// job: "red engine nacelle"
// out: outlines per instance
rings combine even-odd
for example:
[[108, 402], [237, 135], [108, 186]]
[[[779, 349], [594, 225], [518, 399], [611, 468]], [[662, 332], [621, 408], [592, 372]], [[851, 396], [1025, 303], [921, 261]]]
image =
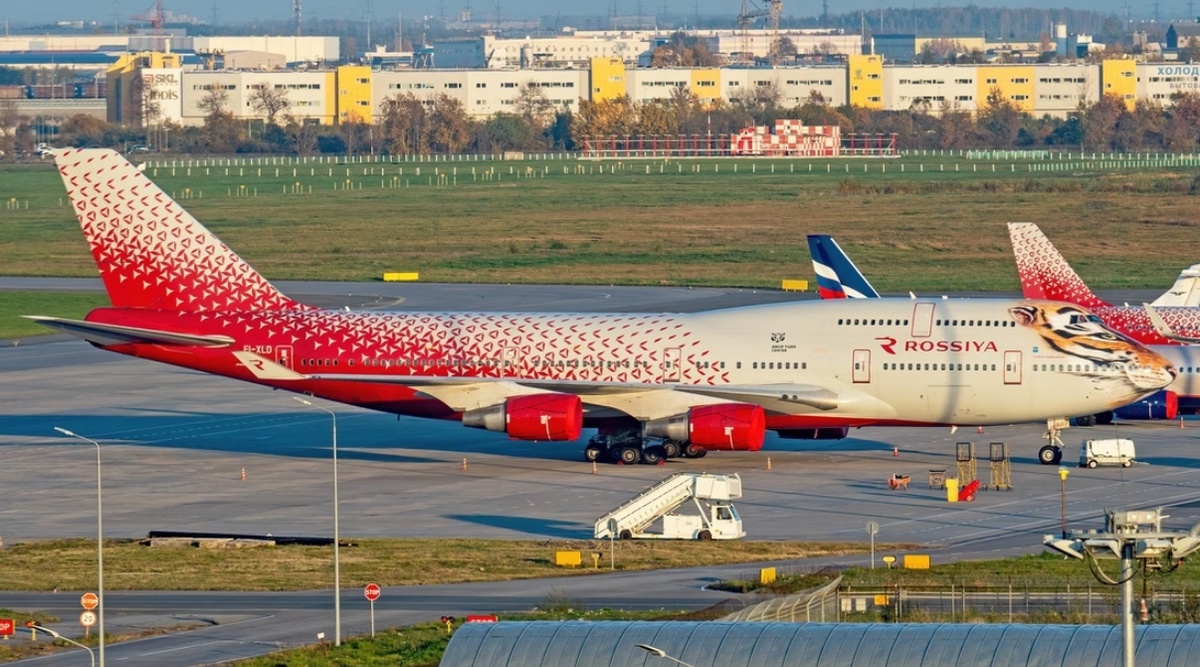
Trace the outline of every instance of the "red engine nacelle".
[[544, 393], [510, 397], [502, 404], [465, 412], [461, 422], [466, 426], [507, 433], [511, 439], [551, 441], [574, 440], [580, 438], [583, 421], [582, 402], [578, 396], [567, 394]]
[[755, 451], [762, 448], [765, 436], [765, 414], [761, 406], [741, 403], [729, 403], [693, 407], [685, 414], [647, 422], [645, 429], [647, 435], [661, 437], [707, 449], [722, 450], [742, 450]]

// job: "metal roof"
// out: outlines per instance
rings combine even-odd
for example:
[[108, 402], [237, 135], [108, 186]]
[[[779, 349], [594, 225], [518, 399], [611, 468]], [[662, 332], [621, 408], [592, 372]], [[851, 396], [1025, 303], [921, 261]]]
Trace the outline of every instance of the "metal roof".
[[[455, 632], [441, 662], [440, 667], [667, 667], [678, 664], [637, 647], [642, 643], [662, 650], [673, 658], [696, 667], [737, 667], [886, 665], [890, 667], [968, 665], [975, 667], [1031, 666], [1118, 667], [1123, 664], [1120, 626], [1078, 625], [946, 624], [822, 624], [698, 622], [538, 622], [467, 623]], [[1136, 627], [1136, 661], [1157, 667], [1189, 667], [1200, 653], [1200, 625], [1153, 625]]]

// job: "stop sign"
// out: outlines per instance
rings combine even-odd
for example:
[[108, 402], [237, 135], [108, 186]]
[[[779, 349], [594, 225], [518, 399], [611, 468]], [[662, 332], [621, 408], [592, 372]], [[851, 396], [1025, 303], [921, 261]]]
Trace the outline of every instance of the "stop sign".
[[379, 585], [374, 583], [368, 583], [364, 589], [364, 597], [371, 602], [377, 601], [381, 595], [381, 589]]
[[0, 636], [9, 636], [13, 635], [15, 625], [13, 619], [0, 618]]
[[87, 610], [94, 610], [98, 605], [98, 597], [95, 593], [89, 592], [81, 595], [81, 605]]

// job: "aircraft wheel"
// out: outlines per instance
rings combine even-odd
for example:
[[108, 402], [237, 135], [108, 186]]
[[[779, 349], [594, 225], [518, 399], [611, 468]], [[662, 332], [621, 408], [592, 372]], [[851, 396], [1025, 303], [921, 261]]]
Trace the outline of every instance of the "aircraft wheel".
[[698, 458], [697, 459], [705, 457], [709, 452], [709, 450], [702, 448], [700, 448], [695, 455], [694, 458]]
[[632, 539], [632, 532], [627, 529], [620, 531], [618, 537], [623, 540]]
[[657, 465], [665, 461], [666, 455], [664, 448], [660, 446], [652, 446], [643, 449], [641, 453], [643, 463], [650, 465]]
[[689, 443], [682, 448], [682, 455], [687, 458], [700, 458], [708, 451]]
[[665, 456], [668, 458], [678, 458], [682, 453], [682, 448], [679, 443], [672, 440], [664, 440], [662, 446], [665, 452]]
[[1044, 465], [1053, 465], [1057, 464], [1061, 461], [1062, 455], [1061, 449], [1048, 445], [1043, 447], [1039, 450], [1038, 457], [1040, 462]]
[[697, 538], [702, 541], [707, 541], [712, 539], [712, 535], [710, 531], [706, 530], [703, 530], [698, 533]]
[[617, 454], [617, 460], [621, 463], [628, 465], [633, 465], [638, 463], [642, 457], [642, 451], [635, 447], [621, 447]]
[[1108, 425], [1113, 422], [1114, 414], [1110, 411], [1108, 412], [1101, 413], [1094, 415], [1096, 418], [1096, 424], [1101, 425]]
[[601, 446], [590, 442], [585, 448], [584, 453], [585, 460], [589, 462], [597, 462], [602, 461], [608, 456], [607, 448]]
[[1088, 460], [1087, 465], [1088, 468], [1095, 468], [1098, 466], [1098, 462], [1095, 460]]
[[1097, 419], [1095, 415], [1085, 415], [1087, 416], [1076, 417], [1076, 424], [1081, 427], [1092, 427], [1096, 425]]

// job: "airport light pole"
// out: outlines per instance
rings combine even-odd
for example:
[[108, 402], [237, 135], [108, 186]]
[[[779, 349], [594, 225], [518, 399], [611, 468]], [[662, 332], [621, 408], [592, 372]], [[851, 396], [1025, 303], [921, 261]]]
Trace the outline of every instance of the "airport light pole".
[[332, 452], [333, 474], [334, 547], [335, 619], [335, 646], [340, 646], [342, 641], [340, 603], [340, 562], [339, 545], [340, 541], [339, 524], [339, 505], [337, 455], [337, 437], [336, 414], [331, 410], [323, 406], [315, 404], [300, 396], [293, 396], [295, 400], [305, 405], [328, 413], [332, 419]]
[[[104, 621], [106, 613], [104, 598], [104, 585], [102, 509], [101, 449], [100, 444], [96, 441], [60, 427], [53, 428], [64, 435], [91, 443], [96, 446], [97, 480], [97, 542], [98, 592], [98, 603], [96, 611], [98, 619], [98, 643], [99, 663], [101, 667], [105, 666], [105, 636]], [[57, 633], [51, 633], [57, 637]]]
[[96, 656], [90, 647], [64, 636], [53, 630], [43, 626], [35, 624], [27, 626], [33, 631], [41, 630], [54, 638], [62, 640], [86, 650], [89, 654], [92, 667], [96, 666]]
[[1066, 483], [1069, 473], [1069, 469], [1065, 467], [1060, 467], [1058, 472], [1061, 482], [1061, 537], [1065, 539], [1067, 537], [1066, 518], [1067, 511], [1066, 506]]
[[637, 647], [661, 658], [672, 661], [685, 667], [694, 667], [693, 665], [667, 654], [664, 650], [647, 644], [637, 644]]

